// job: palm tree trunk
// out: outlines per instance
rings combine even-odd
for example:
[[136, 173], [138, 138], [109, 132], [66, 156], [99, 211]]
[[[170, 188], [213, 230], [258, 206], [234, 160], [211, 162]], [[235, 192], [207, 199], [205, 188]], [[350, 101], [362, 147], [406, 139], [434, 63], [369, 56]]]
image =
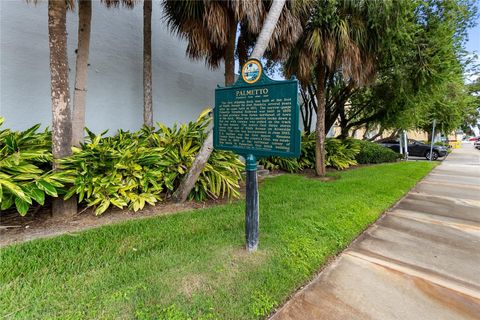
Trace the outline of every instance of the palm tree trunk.
[[240, 68], [241, 69], [247, 60], [248, 52], [247, 45], [244, 32], [243, 33], [244, 26], [241, 26], [240, 31], [240, 35], [238, 39], [237, 48], [237, 52], [239, 60], [239, 64]]
[[[180, 203], [185, 201], [190, 193], [209, 159], [210, 155], [213, 150], [213, 129], [208, 134], [188, 173], [179, 186], [173, 196], [173, 201]], [[253, 52], [257, 55], [252, 54], [252, 58], [256, 58], [258, 59], [262, 57], [267, 47], [286, 0], [273, 0], [273, 2], [262, 29]], [[234, 33], [236, 36], [236, 27], [231, 29], [231, 38], [235, 38]], [[227, 77], [225, 77], [226, 83], [227, 86]], [[231, 53], [234, 54], [234, 49]], [[225, 73], [227, 75], [227, 69]]]
[[235, 80], [235, 47], [237, 27], [237, 22], [233, 13], [230, 15], [229, 32], [229, 36], [226, 48], [225, 57], [225, 85], [230, 86], [234, 84]]
[[[52, 110], [52, 152], [54, 160], [53, 165], [54, 170], [58, 170], [58, 165], [56, 160], [71, 155], [72, 127], [69, 106], [68, 60], [67, 49], [66, 14], [67, 7], [65, 1], [48, 0], [48, 23], [50, 58], [51, 88]], [[76, 213], [76, 203], [73, 201], [65, 201], [58, 198], [53, 201], [52, 213], [55, 215], [61, 214], [70, 215]]]
[[87, 85], [90, 36], [91, 24], [92, 5], [91, 0], [79, 0], [79, 7], [78, 11], [79, 15], [78, 36], [78, 44], [76, 60], [75, 86], [73, 103], [72, 120], [72, 145], [78, 146], [83, 142], [84, 138], [85, 117]]
[[316, 176], [325, 176], [326, 172], [325, 161], [325, 106], [326, 102], [325, 91], [325, 67], [319, 63], [317, 67], [318, 68], [316, 77], [317, 83], [317, 106], [316, 137], [316, 143], [315, 154], [316, 158], [315, 162]]
[[257, 42], [250, 58], [260, 59], [264, 54], [267, 48], [274, 30], [276, 26], [285, 4], [286, 0], [273, 0], [267, 16], [263, 24], [262, 29], [257, 40]]
[[152, 83], [151, 40], [151, 28], [152, 6], [152, 0], [144, 0], [144, 27], [143, 31], [144, 45], [144, 52], [143, 56], [144, 60], [143, 73], [144, 95], [144, 108], [143, 113], [144, 121], [144, 125], [151, 127], [153, 127], [153, 118], [152, 87]]
[[207, 137], [202, 146], [186, 176], [182, 180], [179, 186], [172, 196], [173, 201], [177, 203], [182, 203], [186, 201], [190, 193], [203, 170], [213, 150], [213, 130], [209, 130]]

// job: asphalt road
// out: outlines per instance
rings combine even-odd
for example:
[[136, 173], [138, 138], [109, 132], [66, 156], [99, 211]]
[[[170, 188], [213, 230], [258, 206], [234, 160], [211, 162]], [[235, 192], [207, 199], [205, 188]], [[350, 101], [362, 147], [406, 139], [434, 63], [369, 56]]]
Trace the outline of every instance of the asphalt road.
[[480, 151], [474, 149], [471, 144], [465, 144], [450, 155], [395, 206], [372, 226], [330, 265], [280, 309], [271, 319], [382, 319], [422, 320], [461, 319], [480, 319]]

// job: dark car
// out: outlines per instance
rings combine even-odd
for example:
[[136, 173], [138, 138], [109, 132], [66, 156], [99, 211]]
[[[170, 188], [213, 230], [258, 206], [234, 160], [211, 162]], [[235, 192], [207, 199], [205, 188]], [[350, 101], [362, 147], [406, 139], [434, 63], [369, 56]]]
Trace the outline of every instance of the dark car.
[[[408, 156], [424, 157], [429, 160], [430, 158], [430, 145], [414, 140], [408, 139]], [[447, 148], [443, 146], [435, 146], [434, 144], [432, 151], [432, 160], [436, 160], [440, 157], [443, 157], [447, 155]], [[379, 141], [380, 144], [384, 146], [389, 148], [398, 153], [400, 152], [400, 145], [398, 140], [385, 140], [383, 141]]]
[[475, 148], [480, 150], [480, 139], [478, 139], [478, 140], [474, 142], [474, 146]]

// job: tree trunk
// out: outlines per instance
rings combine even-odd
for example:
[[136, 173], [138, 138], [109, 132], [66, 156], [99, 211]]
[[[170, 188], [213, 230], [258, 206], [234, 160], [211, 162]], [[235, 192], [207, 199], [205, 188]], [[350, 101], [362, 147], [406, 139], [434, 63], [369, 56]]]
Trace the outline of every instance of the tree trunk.
[[244, 28], [245, 27], [241, 26], [241, 30], [239, 38], [238, 37], [237, 51], [239, 62], [240, 70], [246, 62], [247, 61], [248, 53], [247, 45], [245, 37], [244, 32], [242, 32]]
[[186, 201], [190, 193], [199, 177], [213, 150], [213, 130], [210, 130], [205, 141], [202, 146], [186, 176], [182, 180], [179, 186], [172, 196], [173, 201], [177, 203], [182, 203]]
[[368, 133], [368, 131], [365, 132], [363, 140], [371, 141], [375, 141], [377, 138], [382, 136], [385, 129], [381, 126], [380, 125], [379, 131], [371, 137], [367, 139], [366, 137]]
[[342, 138], [343, 139], [348, 137], [349, 135], [349, 128], [343, 124], [342, 125], [342, 120], [340, 123], [341, 132], [339, 138]]
[[354, 129], [353, 129], [350, 135], [351, 138], [355, 138], [356, 134], [359, 129], [358, 127]]
[[76, 60], [75, 86], [73, 102], [72, 123], [72, 145], [79, 146], [84, 140], [85, 114], [86, 104], [87, 80], [89, 52], [92, 4], [91, 0], [79, 0], [79, 7], [78, 11], [79, 15], [78, 36], [78, 44]]
[[252, 53], [251, 58], [260, 59], [264, 54], [267, 48], [274, 30], [276, 26], [285, 4], [286, 0], [273, 0], [267, 16], [263, 24], [262, 29], [259, 35], [254, 49]]
[[316, 133], [316, 143], [315, 154], [316, 158], [315, 167], [317, 176], [325, 176], [326, 172], [325, 159], [325, 106], [326, 102], [325, 93], [325, 69], [323, 65], [319, 63], [317, 67], [317, 93], [316, 91], [317, 99], [317, 110]]
[[[72, 127], [69, 106], [68, 60], [67, 51], [66, 12], [66, 1], [49, 0], [48, 5], [48, 23], [50, 58], [51, 88], [52, 110], [52, 152], [54, 160], [53, 165], [54, 170], [58, 170], [58, 165], [56, 160], [71, 155]], [[69, 215], [76, 213], [76, 201], [64, 201], [60, 197], [53, 200], [52, 213], [56, 215], [62, 214]]]
[[[179, 186], [172, 196], [173, 201], [179, 203], [185, 202], [204, 168], [213, 150], [213, 129], [211, 129], [208, 134], [206, 140], [205, 140], [188, 173], [182, 180]], [[225, 85], [230, 86], [234, 84], [235, 80], [235, 45], [237, 26], [237, 22], [234, 17], [230, 17], [230, 33], [226, 49], [225, 60]]]
[[229, 36], [227, 44], [225, 51], [225, 85], [230, 86], [234, 84], [235, 80], [235, 46], [237, 27], [237, 21], [232, 13], [230, 17], [229, 30]]
[[144, 0], [144, 27], [143, 32], [144, 48], [143, 46], [144, 51], [143, 58], [144, 58], [143, 73], [144, 97], [144, 107], [143, 111], [144, 125], [149, 127], [153, 127], [153, 119], [152, 84], [152, 79], [151, 36], [151, 28], [152, 6], [152, 0]]
[[[213, 149], [213, 129], [208, 134], [188, 173], [182, 181], [173, 196], [173, 200], [178, 203], [184, 202], [193, 188], [208, 160]], [[262, 57], [270, 39], [286, 0], [273, 0], [271, 8], [268, 14], [253, 52], [252, 57], [258, 59]], [[228, 85], [226, 75], [225, 78], [226, 81], [225, 85]], [[233, 30], [231, 27], [231, 32], [233, 36]], [[234, 55], [234, 45], [232, 53]], [[235, 36], [236, 34], [236, 27], [235, 29]], [[227, 73], [226, 69], [225, 76]]]

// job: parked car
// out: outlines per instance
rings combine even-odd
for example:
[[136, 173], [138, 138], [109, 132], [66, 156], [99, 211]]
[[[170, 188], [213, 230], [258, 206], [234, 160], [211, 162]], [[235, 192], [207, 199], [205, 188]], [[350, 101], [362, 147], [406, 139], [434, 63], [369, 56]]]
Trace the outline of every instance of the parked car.
[[[409, 139], [408, 142], [408, 152], [409, 156], [424, 157], [428, 160], [430, 159], [430, 144], [426, 144], [418, 141]], [[432, 151], [432, 160], [436, 160], [440, 157], [446, 156], [448, 152], [447, 147], [443, 146], [434, 145]], [[391, 149], [396, 152], [400, 153], [400, 145], [399, 140], [393, 139], [391, 140], [387, 140], [379, 141], [380, 144]]]
[[475, 148], [480, 150], [480, 139], [478, 139], [478, 140], [474, 142], [474, 146]]
[[467, 140], [470, 141], [474, 142], [479, 140], [479, 137], [471, 137]]

